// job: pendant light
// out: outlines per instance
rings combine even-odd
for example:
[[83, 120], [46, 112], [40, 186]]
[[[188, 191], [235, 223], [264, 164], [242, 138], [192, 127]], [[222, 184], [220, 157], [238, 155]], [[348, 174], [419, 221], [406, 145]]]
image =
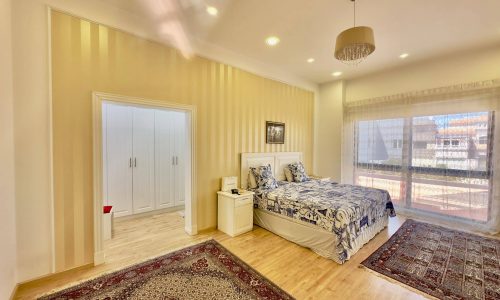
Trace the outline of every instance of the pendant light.
[[357, 65], [375, 50], [374, 34], [372, 28], [364, 26], [360, 26], [356, 27], [356, 4], [355, 0], [350, 0], [353, 2], [354, 10], [354, 26], [342, 32], [337, 36], [334, 55], [336, 59], [337, 59], [348, 65]]

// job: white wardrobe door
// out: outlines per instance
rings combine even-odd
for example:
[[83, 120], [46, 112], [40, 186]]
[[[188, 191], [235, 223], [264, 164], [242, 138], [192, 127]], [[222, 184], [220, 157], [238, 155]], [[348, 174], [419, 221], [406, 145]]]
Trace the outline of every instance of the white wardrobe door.
[[132, 168], [131, 164], [132, 152], [132, 109], [129, 107], [110, 104], [106, 104], [106, 124], [104, 125], [106, 129], [106, 148], [107, 154], [105, 158], [107, 177], [107, 186], [104, 203], [112, 205], [116, 217], [128, 215], [132, 214], [133, 210], [132, 199]]
[[172, 112], [163, 110], [155, 110], [155, 175], [156, 204], [156, 208], [164, 208], [174, 206], [174, 187], [173, 183], [174, 173], [174, 167], [175, 159], [173, 155], [174, 145], [174, 139], [172, 127], [173, 125]]
[[154, 110], [142, 108], [133, 108], [133, 213], [139, 213], [149, 211], [154, 209], [154, 150]]
[[176, 160], [174, 181], [175, 187], [174, 206], [183, 205], [185, 202], [185, 173], [186, 143], [186, 118], [185, 113], [177, 112], [173, 112], [174, 116], [173, 118], [174, 122], [174, 127], [173, 125], [175, 141], [175, 151]]

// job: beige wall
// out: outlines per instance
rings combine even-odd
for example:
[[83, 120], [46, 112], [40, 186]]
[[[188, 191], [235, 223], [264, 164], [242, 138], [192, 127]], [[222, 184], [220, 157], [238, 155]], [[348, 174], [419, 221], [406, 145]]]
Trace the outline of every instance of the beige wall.
[[318, 104], [315, 113], [316, 134], [315, 161], [315, 167], [318, 174], [340, 179], [341, 151], [342, 137], [341, 133], [343, 109], [342, 98], [346, 103], [353, 101], [376, 97], [392, 95], [400, 93], [422, 90], [464, 83], [500, 78], [500, 46], [477, 50], [413, 64], [346, 81], [337, 81], [320, 85]]
[[[47, 10], [48, 6], [125, 30], [134, 34], [152, 39], [159, 39], [160, 33], [150, 21], [139, 18], [131, 13], [116, 8], [100, 0], [12, 0], [14, 92], [15, 97], [14, 108], [14, 135], [16, 153], [15, 162], [17, 250], [18, 260], [18, 281], [23, 282], [53, 272], [53, 241], [51, 179], [51, 128], [49, 85], [48, 42], [48, 23]], [[195, 47], [195, 51], [216, 59], [261, 75], [315, 91], [316, 85], [247, 58], [218, 48], [205, 47]]]
[[[54, 11], [52, 19], [54, 178], [55, 210], [56, 270], [61, 270], [92, 262], [93, 251], [92, 206], [92, 137], [91, 92], [96, 91], [197, 105], [197, 142], [198, 226], [200, 230], [216, 226], [216, 192], [220, 187], [220, 177], [239, 174], [239, 154], [243, 152], [300, 151], [304, 153], [304, 162], [308, 169], [312, 169], [314, 93], [255, 75], [234, 67], [199, 57], [187, 61], [177, 50], [126, 33]], [[265, 120], [286, 122], [286, 143], [282, 145], [269, 145], [265, 143]]]
[[344, 93], [345, 81], [336, 81], [320, 85], [318, 96], [315, 119], [316, 124], [315, 131], [316, 136], [315, 153], [315, 171], [316, 175], [331, 177], [334, 181], [340, 181], [341, 177], [341, 166], [340, 162], [341, 152], [341, 141], [342, 131], [343, 109]]
[[50, 138], [48, 78], [47, 11], [45, 6], [34, 1], [22, 0], [16, 0], [12, 2], [13, 14], [13, 34], [14, 114], [14, 135], [16, 154], [15, 158], [17, 253], [18, 257], [18, 280], [22, 281], [49, 273], [52, 268], [52, 238], [50, 188]]
[[9, 299], [17, 283], [16, 246], [15, 209], [14, 150], [13, 98], [12, 75], [12, 52], [11, 29], [11, 0], [0, 0], [0, 46], [0, 156], [2, 159], [2, 166], [0, 169], [0, 239], [1, 243], [0, 252], [0, 299]]
[[496, 78], [500, 78], [500, 46], [463, 53], [456, 54], [436, 59], [420, 62], [406, 66], [347, 81], [346, 86], [346, 102], [353, 101], [376, 97], [396, 94], [405, 92], [416, 91], [470, 82], [488, 80]]

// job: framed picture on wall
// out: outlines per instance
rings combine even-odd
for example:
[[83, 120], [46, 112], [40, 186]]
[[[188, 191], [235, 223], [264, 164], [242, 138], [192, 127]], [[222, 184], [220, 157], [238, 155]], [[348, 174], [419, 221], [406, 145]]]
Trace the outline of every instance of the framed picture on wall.
[[284, 144], [285, 134], [285, 124], [283, 123], [268, 121], [266, 121], [266, 143], [271, 144]]

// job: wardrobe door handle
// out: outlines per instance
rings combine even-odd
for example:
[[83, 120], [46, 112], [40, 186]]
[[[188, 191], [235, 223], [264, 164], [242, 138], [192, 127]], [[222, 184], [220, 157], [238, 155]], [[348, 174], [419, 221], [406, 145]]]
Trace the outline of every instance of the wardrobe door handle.
[[133, 167], [132, 166], [132, 158], [129, 158], [129, 168]]
[[178, 156], [174, 157], [176, 158], [176, 165], [178, 165]]
[[138, 159], [134, 158], [134, 167], [137, 167], [137, 160]]

